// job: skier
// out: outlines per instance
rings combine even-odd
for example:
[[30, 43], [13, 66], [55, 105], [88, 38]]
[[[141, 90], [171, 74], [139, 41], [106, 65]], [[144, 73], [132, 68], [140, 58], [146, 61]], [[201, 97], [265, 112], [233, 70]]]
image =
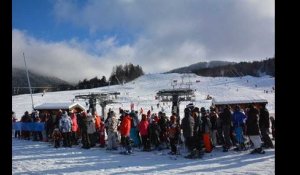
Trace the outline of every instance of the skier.
[[227, 104], [221, 113], [220, 112], [220, 117], [222, 128], [223, 133], [224, 135], [224, 139], [223, 152], [227, 152], [230, 148], [232, 145], [232, 143], [230, 137], [230, 129], [232, 124], [231, 119], [231, 115], [230, 106], [228, 105]]
[[121, 142], [123, 147], [126, 149], [125, 152], [121, 152], [121, 153], [128, 154], [132, 154], [133, 152], [132, 153], [131, 143], [130, 134], [131, 124], [132, 120], [129, 114], [129, 111], [124, 111], [125, 116], [123, 117], [120, 128], [121, 138]]
[[186, 158], [190, 158], [194, 156], [192, 152], [194, 148], [194, 141], [193, 143], [194, 132], [195, 122], [193, 117], [192, 117], [190, 108], [186, 107], [184, 110], [184, 117], [181, 122], [181, 128], [183, 131], [183, 135], [185, 140], [185, 144], [188, 149], [188, 153], [189, 153], [186, 157]]
[[155, 114], [152, 115], [155, 117], [153, 117], [149, 126], [149, 130], [150, 142], [152, 144], [155, 146], [155, 150], [160, 150], [159, 146], [160, 144], [159, 134], [161, 130], [160, 126], [158, 124], [159, 119], [157, 115]]
[[168, 128], [169, 137], [170, 141], [171, 151], [169, 154], [174, 155], [179, 153], [177, 149], [177, 146], [179, 142], [180, 132], [180, 127], [176, 120], [176, 116], [173, 112], [173, 114], [170, 118], [170, 122]]
[[199, 107], [195, 107], [192, 112], [192, 115], [195, 121], [194, 129], [194, 133], [193, 142], [195, 143], [192, 155], [195, 156], [192, 158], [200, 158], [204, 155], [203, 148], [203, 132], [202, 123], [203, 123], [201, 119]]
[[56, 148], [60, 147], [60, 144], [62, 137], [61, 133], [58, 128], [55, 128], [53, 131], [52, 136], [54, 143], [54, 147]]
[[246, 115], [247, 115], [246, 124], [247, 129], [246, 130], [247, 134], [254, 145], [254, 150], [251, 151], [251, 154], [258, 153], [263, 154], [265, 153], [263, 150], [261, 145], [262, 143], [259, 131], [258, 121], [259, 115], [259, 111], [255, 108], [253, 104], [250, 104], [249, 106], [249, 110]]
[[210, 133], [211, 135], [213, 147], [215, 147], [217, 144], [217, 121], [219, 117], [215, 110], [216, 109], [212, 106], [211, 105], [210, 110], [209, 117], [212, 125]]
[[270, 138], [268, 132], [269, 134], [270, 122], [269, 117], [269, 113], [267, 109], [266, 108], [266, 103], [262, 104], [261, 106], [259, 118], [259, 125], [263, 142], [263, 146], [266, 148], [274, 148], [274, 146]]
[[130, 114], [129, 114], [132, 120], [131, 122], [130, 137], [131, 138], [132, 138], [134, 142], [134, 146], [136, 147], [138, 146], [139, 148], [141, 143], [140, 139], [138, 127], [139, 122], [140, 122], [138, 118], [138, 114], [136, 112], [132, 111], [131, 110]]
[[86, 121], [87, 129], [87, 133], [90, 141], [90, 145], [88, 146], [93, 147], [94, 147], [96, 143], [95, 143], [96, 141], [94, 136], [95, 136], [96, 129], [95, 126], [95, 119], [92, 114], [91, 114], [89, 110], [87, 110], [87, 123]]
[[236, 105], [235, 108], [235, 110], [232, 116], [232, 120], [234, 129], [235, 136], [238, 144], [237, 143], [237, 147], [233, 150], [240, 151], [247, 149], [245, 147], [245, 145], [243, 135], [244, 122], [246, 118], [246, 116], [242, 111], [241, 113], [241, 109], [239, 105]]
[[71, 119], [68, 115], [67, 111], [65, 111], [62, 116], [60, 120], [59, 121], [59, 128], [62, 133], [63, 139], [63, 146], [66, 147], [71, 147], [71, 129], [72, 123]]
[[26, 140], [30, 140], [30, 131], [28, 127], [28, 124], [32, 122], [30, 115], [29, 117], [29, 113], [27, 110], [22, 117], [21, 120], [22, 123], [21, 128], [22, 126], [21, 131], [21, 137]]
[[82, 148], [87, 149], [91, 148], [90, 147], [90, 142], [87, 131], [87, 116], [86, 112], [82, 111], [80, 114], [79, 112], [77, 116], [78, 124], [79, 128], [81, 132], [81, 136]]
[[210, 153], [212, 150], [212, 145], [210, 135], [210, 133], [212, 126], [211, 122], [207, 113], [204, 107], [201, 107], [200, 111], [201, 113], [202, 126], [203, 134], [203, 141], [205, 149], [206, 154], [207, 153]]
[[166, 114], [160, 111], [158, 115], [159, 115], [160, 119], [158, 122], [158, 124], [161, 130], [160, 131], [159, 137], [160, 139], [160, 147], [163, 149], [167, 148], [168, 150], [168, 142], [167, 138], [168, 138], [167, 132], [167, 128], [169, 121], [166, 116]]
[[150, 151], [150, 147], [149, 132], [149, 123], [147, 119], [147, 116], [144, 114], [142, 114], [142, 119], [138, 126], [140, 132], [141, 138], [142, 136], [143, 151]]
[[107, 122], [105, 126], [107, 129], [106, 128], [108, 135], [108, 140], [107, 138], [108, 143], [107, 150], [115, 150], [119, 149], [117, 147], [117, 141], [118, 135], [117, 135], [118, 133], [117, 132], [118, 120], [117, 120], [115, 112], [112, 111], [110, 114], [109, 119], [108, 117]]
[[76, 111], [72, 110], [70, 112], [71, 115], [70, 116], [72, 122], [71, 135], [71, 144], [74, 145], [78, 145], [78, 141], [76, 140], [78, 140], [77, 135], [78, 126], [76, 113], [74, 112]]

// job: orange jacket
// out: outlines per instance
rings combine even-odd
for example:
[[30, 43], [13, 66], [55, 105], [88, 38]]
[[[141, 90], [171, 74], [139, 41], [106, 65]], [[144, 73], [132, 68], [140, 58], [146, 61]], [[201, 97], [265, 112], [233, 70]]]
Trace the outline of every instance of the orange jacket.
[[131, 117], [128, 115], [125, 116], [125, 118], [124, 116], [120, 127], [120, 131], [122, 136], [129, 136], [131, 127]]
[[96, 129], [100, 129], [101, 124], [101, 120], [100, 116], [96, 115], [96, 117], [94, 114], [95, 120], [95, 127]]

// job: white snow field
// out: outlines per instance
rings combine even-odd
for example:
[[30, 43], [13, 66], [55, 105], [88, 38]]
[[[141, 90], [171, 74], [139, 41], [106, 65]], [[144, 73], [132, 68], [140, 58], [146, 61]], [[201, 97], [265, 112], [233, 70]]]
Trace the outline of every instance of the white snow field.
[[[166, 154], [169, 150], [146, 152], [141, 152], [136, 147], [134, 155], [121, 155], [117, 153], [120, 151], [108, 152], [103, 148], [95, 147], [88, 150], [80, 148], [80, 145], [70, 148], [60, 148], [56, 149], [47, 142], [38, 142], [23, 140], [19, 140], [12, 138], [12, 174], [123, 174], [275, 174], [275, 149], [270, 149], [266, 150], [266, 154], [253, 155], [249, 154], [250, 150], [242, 152], [236, 152], [231, 150], [227, 153], [223, 153], [221, 148], [217, 147], [212, 153], [205, 154], [203, 158], [194, 160], [184, 158], [180, 156], [175, 159]], [[101, 92], [116, 91], [120, 92], [119, 103], [108, 105], [106, 109], [110, 108], [118, 112], [118, 108], [130, 109], [130, 104], [134, 103], [136, 111], [143, 107], [145, 113], [153, 106], [154, 112], [158, 112], [163, 108], [169, 117], [171, 113], [171, 103], [161, 103], [159, 108], [155, 107], [159, 101], [155, 100], [155, 96], [158, 91], [162, 89], [171, 89], [173, 80], [177, 80], [177, 87], [188, 87], [180, 84], [184, 83], [191, 82], [191, 88], [196, 90], [196, 100], [194, 104], [199, 107], [203, 106], [207, 108], [211, 105], [211, 100], [204, 100], [208, 94], [214, 98], [221, 100], [230, 100], [234, 101], [248, 99], [266, 99], [268, 103], [267, 107], [271, 115], [275, 116], [275, 93], [273, 89], [275, 86], [275, 78], [267, 76], [259, 77], [244, 76], [240, 78], [218, 77], [214, 78], [210, 77], [203, 77], [192, 74], [174, 74], [147, 74], [131, 82], [121, 85], [83, 90], [66, 91], [56, 92], [48, 92], [43, 96], [40, 94], [33, 94], [33, 101], [35, 106], [44, 103], [70, 102], [74, 99], [75, 95]], [[19, 120], [26, 110], [31, 112], [31, 99], [30, 94], [12, 96], [12, 110], [16, 112], [17, 117]], [[188, 102], [181, 102], [180, 109], [181, 116], [183, 116], [183, 109]], [[101, 108], [97, 104], [97, 110], [100, 114]], [[78, 101], [83, 105], [85, 106], [85, 101]]]

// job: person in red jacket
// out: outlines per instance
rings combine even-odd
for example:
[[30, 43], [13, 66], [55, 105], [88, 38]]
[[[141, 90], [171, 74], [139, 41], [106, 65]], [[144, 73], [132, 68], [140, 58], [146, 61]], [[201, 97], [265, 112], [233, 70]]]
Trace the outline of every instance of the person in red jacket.
[[142, 114], [142, 120], [139, 124], [138, 126], [141, 137], [142, 137], [143, 151], [150, 151], [150, 147], [149, 132], [148, 134], [149, 128], [149, 123], [147, 119], [147, 116], [144, 114]]
[[132, 150], [130, 140], [130, 132], [132, 119], [129, 114], [129, 111], [124, 111], [125, 113], [125, 115], [122, 120], [120, 128], [121, 136], [121, 142], [122, 146], [127, 150], [124, 152], [121, 153], [127, 154], [131, 154], [132, 152]]

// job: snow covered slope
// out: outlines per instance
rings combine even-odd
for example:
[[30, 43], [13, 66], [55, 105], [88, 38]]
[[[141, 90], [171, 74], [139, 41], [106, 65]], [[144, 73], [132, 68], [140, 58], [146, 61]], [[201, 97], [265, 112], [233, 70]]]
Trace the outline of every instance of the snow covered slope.
[[[215, 78], [211, 77], [203, 77], [192, 74], [180, 74], [174, 73], [170, 74], [148, 74], [140, 77], [133, 81], [123, 85], [116, 85], [108, 87], [104, 87], [85, 90], [79, 90], [55, 92], [49, 92], [42, 96], [42, 94], [33, 94], [33, 100], [35, 105], [48, 102], [69, 102], [74, 99], [75, 95], [82, 94], [87, 94], [93, 92], [100, 92], [115, 91], [122, 92], [119, 101], [122, 102], [108, 106], [108, 108], [117, 109], [121, 107], [126, 109], [130, 109], [130, 103], [134, 103], [136, 111], [142, 107], [146, 110], [143, 111], [149, 110], [152, 105], [157, 112], [162, 108], [156, 108], [156, 104], [160, 101], [155, 100], [155, 96], [158, 91], [162, 89], [171, 89], [173, 80], [177, 80], [177, 85], [174, 87], [187, 87], [186, 83], [191, 82], [191, 88], [196, 90], [196, 100], [195, 105], [199, 107], [209, 107], [212, 101], [204, 100], [208, 94], [213, 97], [219, 100], [226, 100], [230, 99], [234, 100], [243, 99], [250, 99], [261, 98], [265, 99], [269, 102], [267, 107], [271, 113], [275, 113], [275, 94], [272, 88], [275, 87], [275, 81], [274, 77], [265, 76], [263, 77], [255, 77], [247, 76], [240, 78], [218, 77]], [[22, 95], [12, 96], [12, 110], [16, 112], [17, 117], [20, 118], [27, 109], [31, 113], [31, 103], [30, 94]], [[165, 110], [168, 116], [171, 114], [171, 103], [162, 103], [161, 105]], [[188, 102], [182, 102], [180, 108], [182, 114], [184, 107]], [[101, 110], [99, 104], [96, 109], [100, 112]], [[85, 106], [85, 102], [79, 101], [83, 105]], [[268, 94], [264, 92], [268, 90]]]
[[275, 153], [274, 149], [270, 150], [266, 150], [266, 154], [252, 155], [247, 151], [238, 153], [233, 151], [223, 153], [220, 148], [208, 154], [205, 154], [203, 158], [193, 160], [185, 158], [181, 156], [176, 159], [172, 159], [166, 153], [170, 150], [164, 150], [160, 152], [142, 152], [134, 151], [134, 155], [124, 155], [118, 154], [118, 151], [112, 152], [107, 151], [103, 148], [96, 147], [89, 150], [83, 149], [79, 147], [65, 148], [60, 148], [56, 149], [44, 142], [37, 142], [22, 140], [13, 140], [12, 157], [12, 174], [17, 175], [23, 174], [46, 175], [62, 174], [75, 175], [85, 175], [89, 174], [93, 175], [112, 174], [118, 175], [129, 174], [173, 174], [181, 174], [230, 175], [234, 174], [237, 175], [254, 174], [261, 175], [275, 175]]

